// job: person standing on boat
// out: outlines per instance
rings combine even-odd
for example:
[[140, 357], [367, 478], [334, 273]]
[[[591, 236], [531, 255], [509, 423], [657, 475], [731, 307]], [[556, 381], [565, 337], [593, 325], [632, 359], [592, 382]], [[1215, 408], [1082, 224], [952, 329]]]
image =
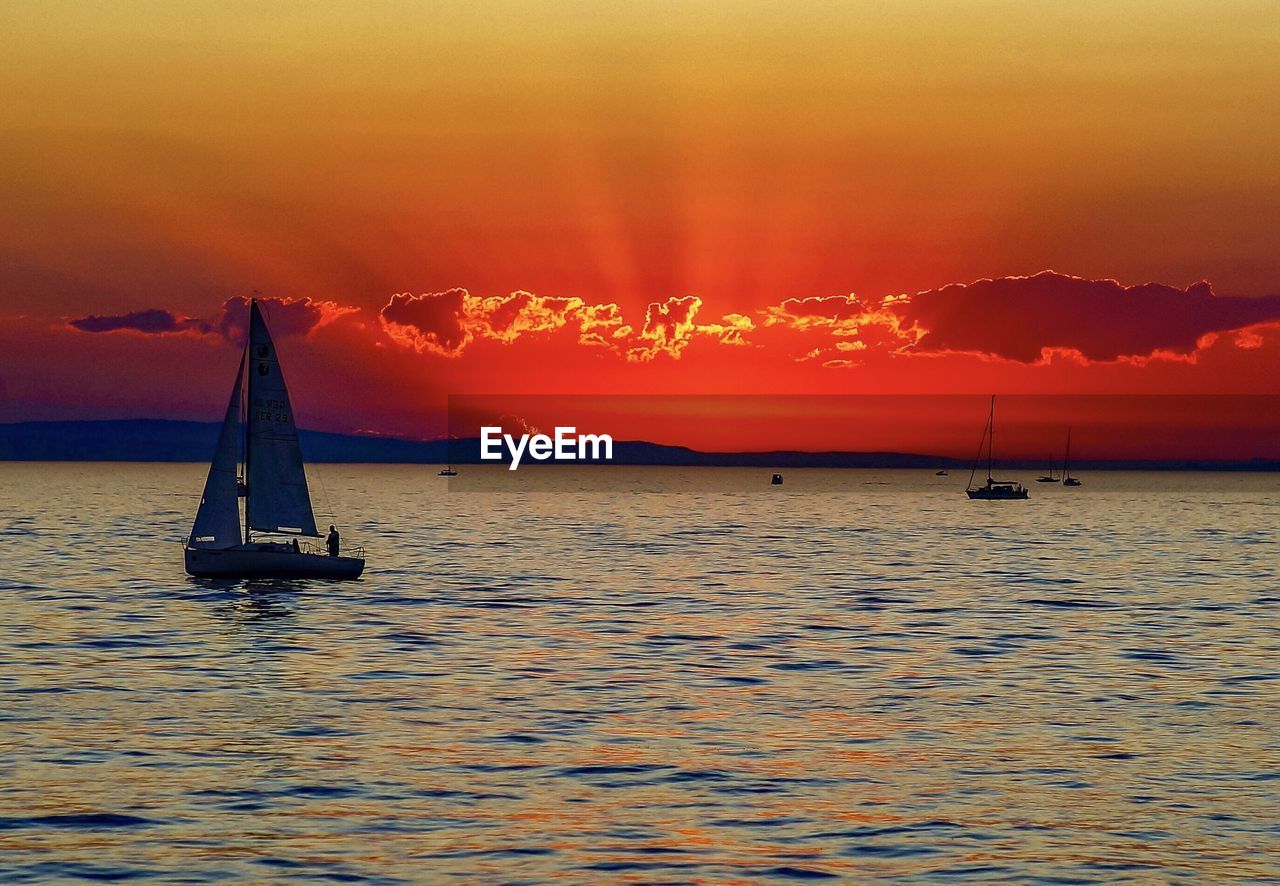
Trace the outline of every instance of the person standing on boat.
[[336, 529], [336, 526], [331, 524], [329, 533], [326, 538], [326, 542], [329, 556], [336, 557], [339, 555], [340, 545], [340, 535]]

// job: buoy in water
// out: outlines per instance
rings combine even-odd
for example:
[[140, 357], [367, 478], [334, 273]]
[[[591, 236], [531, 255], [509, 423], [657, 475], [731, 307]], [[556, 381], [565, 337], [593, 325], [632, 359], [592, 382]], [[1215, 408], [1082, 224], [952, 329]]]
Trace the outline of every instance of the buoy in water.
[[771, 485], [782, 485], [783, 481], [782, 474], [776, 473], [772, 475], [771, 481]]

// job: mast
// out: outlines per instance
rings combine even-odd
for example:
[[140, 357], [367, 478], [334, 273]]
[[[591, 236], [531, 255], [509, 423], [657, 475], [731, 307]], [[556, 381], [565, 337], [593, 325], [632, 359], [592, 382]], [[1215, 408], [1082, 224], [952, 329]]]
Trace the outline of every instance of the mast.
[[988, 444], [988, 481], [992, 481], [993, 440], [994, 442], [994, 409], [995, 395], [992, 395], [990, 405], [989, 423]]
[[1070, 442], [1071, 436], [1070, 426], [1068, 431], [1065, 456], [1064, 457], [1064, 463], [1063, 478], [1066, 479], [1069, 475]]
[[[250, 543], [249, 508], [249, 502], [250, 490], [248, 481], [249, 475], [249, 463], [251, 447], [249, 441], [249, 411], [252, 407], [253, 385], [254, 374], [251, 365], [246, 380], [246, 394], [244, 402], [244, 419], [242, 423], [244, 431], [244, 481], [245, 485], [244, 528], [244, 541], [246, 545]], [[249, 364], [250, 348], [250, 341], [249, 324], [246, 323], [245, 331], [244, 360]], [[250, 298], [250, 317], [257, 299]]]

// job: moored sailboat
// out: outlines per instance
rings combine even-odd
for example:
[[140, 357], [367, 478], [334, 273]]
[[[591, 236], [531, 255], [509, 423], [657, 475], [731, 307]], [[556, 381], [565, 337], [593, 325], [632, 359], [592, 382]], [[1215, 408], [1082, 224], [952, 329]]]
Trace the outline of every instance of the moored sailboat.
[[1059, 478], [1054, 475], [1054, 467], [1052, 455], [1049, 459], [1049, 466], [1047, 474], [1041, 476], [1037, 478], [1036, 482], [1043, 483], [1055, 483], [1059, 482]]
[[1071, 432], [1069, 428], [1068, 430], [1062, 482], [1063, 485], [1069, 487], [1077, 487], [1082, 485], [1082, 482], [1078, 479], [1070, 476], [1070, 448]]
[[[298, 539], [319, 538], [302, 460], [295, 419], [274, 343], [256, 300], [250, 303], [249, 333], [192, 530], [184, 548], [185, 571], [194, 576], [242, 578], [313, 578], [344, 579], [360, 577], [365, 564], [363, 548], [357, 548], [350, 555], [338, 556], [335, 532], [328, 553]], [[244, 498], [243, 536], [239, 501]], [[266, 534], [268, 538], [254, 538], [254, 532]], [[294, 537], [286, 542], [277, 539], [282, 535]], [[243, 472], [239, 460], [243, 442]]]
[[[991, 399], [989, 418], [983, 437], [987, 450], [987, 476], [985, 484], [980, 487], [973, 487], [973, 480], [978, 464], [976, 459], [965, 492], [970, 499], [989, 500], [1011, 500], [1028, 498], [1028, 491], [1020, 482], [994, 479], [992, 474], [993, 462], [994, 414], [995, 395]], [[980, 443], [979, 454], [980, 459], [982, 447]]]

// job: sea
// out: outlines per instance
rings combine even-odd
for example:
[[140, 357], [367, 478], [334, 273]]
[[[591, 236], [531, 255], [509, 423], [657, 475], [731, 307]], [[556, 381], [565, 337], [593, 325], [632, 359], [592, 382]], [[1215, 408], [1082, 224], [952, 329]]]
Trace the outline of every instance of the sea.
[[736, 883], [816, 881], [934, 883], [1207, 883], [1280, 881], [1280, 474], [1085, 473], [1080, 489], [1032, 483], [1028, 502], [969, 502], [965, 472], [788, 469], [775, 487], [769, 469], [560, 467], [461, 466], [452, 481], [430, 466], [309, 465], [319, 519], [368, 552], [365, 577], [348, 583], [199, 580], [183, 574], [182, 550], [208, 466], [192, 464], [0, 463], [0, 882], [318, 883]]

